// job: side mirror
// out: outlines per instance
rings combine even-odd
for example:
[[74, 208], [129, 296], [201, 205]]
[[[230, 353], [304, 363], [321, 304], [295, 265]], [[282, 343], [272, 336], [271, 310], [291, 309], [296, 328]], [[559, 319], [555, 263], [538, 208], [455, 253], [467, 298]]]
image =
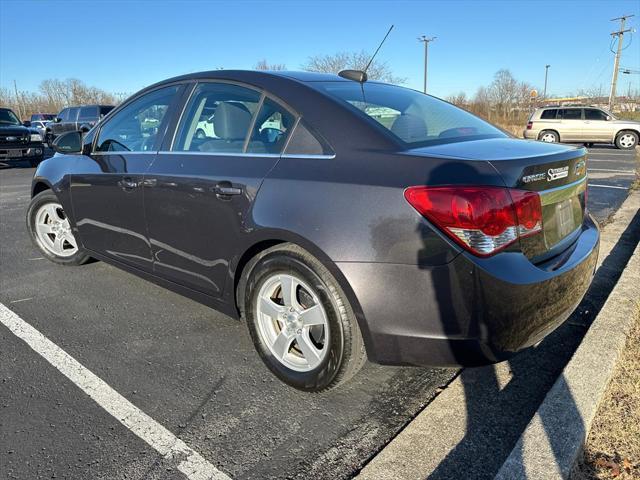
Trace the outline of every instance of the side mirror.
[[606, 116], [606, 121], [611, 121], [612, 119], [613, 118], [609, 115]]
[[76, 130], [72, 132], [68, 132], [61, 135], [56, 138], [53, 143], [52, 146], [55, 152], [64, 154], [79, 153], [82, 151], [82, 134]]
[[23, 121], [23, 126], [27, 127], [31, 127], [31, 122], [29, 121]]
[[85, 133], [87, 133], [91, 128], [90, 126], [86, 124], [82, 124], [79, 128], [79, 131], [84, 134]]
[[62, 121], [60, 117], [56, 117], [53, 119], [53, 123], [60, 123]]

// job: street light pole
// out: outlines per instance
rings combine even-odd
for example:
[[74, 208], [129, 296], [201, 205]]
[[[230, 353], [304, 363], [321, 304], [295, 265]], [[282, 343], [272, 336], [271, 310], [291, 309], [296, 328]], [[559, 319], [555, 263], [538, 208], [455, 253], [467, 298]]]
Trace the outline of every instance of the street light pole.
[[546, 101], [547, 87], [548, 74], [548, 70], [550, 66], [548, 63], [546, 66], [545, 64], [545, 79], [544, 84], [543, 101]]
[[428, 37], [424, 35], [418, 37], [418, 41], [423, 42], [424, 44], [424, 72], [423, 91], [426, 95], [427, 91], [427, 75], [428, 53], [428, 44], [436, 39], [438, 37]]

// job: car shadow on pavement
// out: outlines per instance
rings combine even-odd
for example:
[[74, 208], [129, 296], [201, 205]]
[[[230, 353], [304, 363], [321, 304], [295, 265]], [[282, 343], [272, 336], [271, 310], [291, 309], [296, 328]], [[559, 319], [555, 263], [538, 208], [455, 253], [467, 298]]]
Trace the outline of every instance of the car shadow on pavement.
[[[466, 430], [463, 437], [430, 474], [428, 479], [493, 479], [515, 446], [521, 434], [534, 415], [550, 389], [557, 380], [614, 287], [640, 239], [640, 211], [630, 223], [598, 270], [586, 295], [568, 320], [538, 345], [527, 350], [506, 362], [490, 366], [464, 369], [459, 376], [463, 386], [466, 415]], [[547, 433], [553, 457], [557, 457], [566, 438], [550, 418], [541, 417], [539, 420]], [[564, 406], [577, 426], [573, 433], [584, 437], [584, 423], [574, 402]], [[453, 289], [439, 288], [437, 301], [442, 314], [451, 310], [447, 306], [456, 301], [450, 294]], [[573, 399], [568, 387], [564, 384], [566, 398]], [[444, 325], [445, 334], [450, 332], [452, 325]], [[518, 478], [528, 478], [525, 470]]]

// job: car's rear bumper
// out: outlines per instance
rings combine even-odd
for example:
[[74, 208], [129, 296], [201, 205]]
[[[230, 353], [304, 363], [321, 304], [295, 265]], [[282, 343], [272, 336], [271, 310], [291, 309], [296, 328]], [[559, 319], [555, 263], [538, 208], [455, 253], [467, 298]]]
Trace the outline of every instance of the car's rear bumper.
[[533, 139], [533, 140], [537, 139], [538, 135], [538, 132], [533, 130], [534, 129], [526, 129], [524, 130], [523, 131], [523, 138], [528, 139]]
[[433, 267], [377, 263], [338, 263], [339, 267], [352, 287], [362, 310], [367, 350], [371, 361], [386, 364], [449, 366], [470, 366], [497, 362], [508, 358], [519, 351], [538, 342], [557, 327], [571, 314], [583, 297], [592, 280], [599, 250], [599, 232], [594, 220], [587, 218], [575, 243], [561, 254], [542, 265], [534, 265], [520, 252], [504, 252], [483, 260], [462, 252], [449, 264]]

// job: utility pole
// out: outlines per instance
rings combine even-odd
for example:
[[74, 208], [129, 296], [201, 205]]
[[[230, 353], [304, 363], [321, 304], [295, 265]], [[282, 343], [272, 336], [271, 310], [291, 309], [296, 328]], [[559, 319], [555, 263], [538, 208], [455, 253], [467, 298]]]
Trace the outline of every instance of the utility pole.
[[23, 117], [22, 116], [22, 108], [16, 81], [14, 78], [13, 84], [14, 82], [14, 86], [15, 96], [18, 108], [18, 113], [20, 121], [22, 122]]
[[428, 44], [436, 39], [438, 37], [428, 37], [424, 35], [418, 37], [418, 41], [424, 43], [424, 74], [423, 91], [426, 95], [427, 91], [427, 75], [428, 53]]
[[615, 18], [610, 21], [620, 21], [620, 27], [618, 31], [610, 33], [612, 37], [617, 37], [618, 42], [617, 49], [614, 59], [614, 64], [609, 100], [609, 111], [611, 111], [612, 113], [615, 100], [619, 63], [623, 43], [624, 33], [631, 31], [631, 28], [625, 29], [625, 23], [627, 19], [632, 17], [635, 15], [627, 15]]
[[543, 98], [543, 102], [546, 101], [547, 95], [547, 84], [548, 74], [548, 70], [551, 65], [547, 64], [546, 66], [545, 64], [545, 76], [544, 87]]

